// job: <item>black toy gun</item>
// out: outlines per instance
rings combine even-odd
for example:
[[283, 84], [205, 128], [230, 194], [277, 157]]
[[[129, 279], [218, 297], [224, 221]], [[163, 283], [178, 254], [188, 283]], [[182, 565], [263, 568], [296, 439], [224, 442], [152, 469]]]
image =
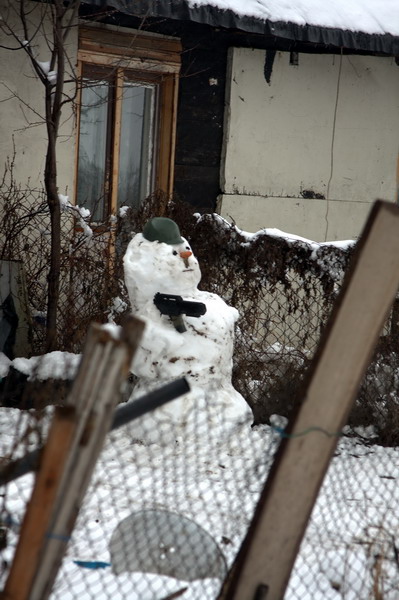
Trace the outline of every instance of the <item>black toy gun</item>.
[[187, 301], [183, 300], [181, 296], [170, 294], [157, 293], [154, 298], [154, 303], [162, 315], [168, 315], [170, 318], [176, 330], [180, 333], [186, 332], [186, 328], [182, 316], [184, 314], [188, 316], [198, 318], [206, 313], [206, 304], [199, 302]]

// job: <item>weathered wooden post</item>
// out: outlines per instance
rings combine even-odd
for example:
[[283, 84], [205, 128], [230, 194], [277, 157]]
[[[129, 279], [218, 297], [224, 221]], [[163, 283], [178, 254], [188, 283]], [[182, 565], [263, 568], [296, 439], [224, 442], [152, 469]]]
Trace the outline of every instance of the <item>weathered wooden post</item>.
[[247, 536], [220, 597], [224, 600], [282, 600], [295, 559], [320, 487], [356, 394], [399, 286], [399, 207], [387, 202], [377, 201], [368, 220], [350, 270], [345, 280], [342, 291], [312, 365], [302, 406], [282, 441], [258, 505]]
[[44, 600], [48, 598], [68, 542], [85, 492], [89, 483], [91, 475], [114, 415], [114, 409], [120, 398], [120, 389], [129, 372], [131, 362], [142, 335], [144, 323], [132, 316], [124, 326], [122, 338], [117, 339], [98, 325], [92, 325], [87, 338], [79, 371], [68, 399], [68, 406], [56, 410], [30, 501], [28, 505], [14, 559], [4, 590], [1, 595], [1, 600]]

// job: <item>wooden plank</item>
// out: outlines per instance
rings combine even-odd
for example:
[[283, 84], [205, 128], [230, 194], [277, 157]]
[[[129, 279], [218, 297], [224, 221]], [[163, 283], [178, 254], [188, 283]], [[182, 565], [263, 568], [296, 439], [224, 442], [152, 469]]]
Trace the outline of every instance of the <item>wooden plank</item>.
[[153, 60], [147, 59], [144, 61], [137, 57], [124, 57], [116, 55], [114, 56], [98, 52], [79, 51], [78, 56], [82, 62], [100, 65], [104, 65], [114, 67], [122, 67], [138, 71], [142, 73], [176, 73], [177, 70], [175, 66], [167, 62], [160, 62]]
[[158, 163], [156, 188], [160, 189], [169, 194], [173, 192], [174, 159], [175, 153], [177, 98], [178, 80], [177, 76], [169, 75], [171, 76], [164, 76], [161, 85], [161, 99], [159, 133], [159, 142]]
[[109, 213], [113, 215], [117, 215], [117, 205], [119, 181], [120, 148], [122, 121], [123, 88], [124, 80], [124, 74], [122, 69], [118, 67], [116, 75], [116, 89], [114, 111], [113, 145], [112, 155], [111, 202]]
[[99, 53], [114, 57], [114, 56], [123, 57], [124, 59], [131, 58], [135, 58], [140, 59], [141, 62], [148, 60], [167, 63], [174, 67], [175, 70], [178, 70], [180, 65], [180, 54], [171, 54], [168, 50], [162, 51], [157, 48], [145, 49], [139, 46], [134, 45], [129, 47], [121, 46], [108, 46], [97, 40], [98, 41], [85, 41], [79, 50], [90, 53]]
[[39, 556], [48, 530], [51, 513], [51, 508], [55, 500], [62, 474], [62, 469], [68, 455], [70, 444], [74, 434], [76, 425], [75, 412], [73, 408], [63, 408], [57, 407], [42, 458], [40, 468], [32, 495], [28, 505], [22, 525], [21, 531], [13, 561], [5, 587], [1, 595], [2, 600], [19, 600], [27, 598], [38, 566]]
[[221, 597], [226, 600], [254, 599], [258, 590], [263, 590], [266, 600], [277, 600], [283, 598], [296, 555], [321, 484], [346, 419], [399, 286], [399, 206], [380, 201], [375, 204], [362, 237], [351, 271], [347, 277], [339, 300], [313, 364], [304, 401], [294, 422], [281, 444], [247, 536]]
[[48, 597], [77, 515], [79, 507], [105, 436], [109, 429], [113, 418], [115, 405], [119, 401], [121, 384], [125, 380], [144, 328], [143, 322], [132, 317], [125, 324], [122, 338], [116, 339], [98, 325], [93, 325], [90, 330], [79, 370], [68, 401], [68, 407], [56, 411], [44, 451], [43, 458], [24, 520], [16, 553], [4, 591], [0, 596], [2, 600], [26, 600], [35, 598], [42, 600]]
[[[80, 130], [82, 95], [82, 90], [83, 86], [82, 79], [82, 73], [83, 67], [82, 62], [78, 60], [75, 74], [76, 78], [76, 100], [75, 107], [76, 105], [75, 131], [74, 140], [75, 138], [74, 151], [74, 174], [75, 200], [71, 200], [75, 205], [77, 201], [77, 187], [79, 168], [79, 150]], [[73, 279], [73, 266], [72, 268], [71, 276]], [[75, 234], [76, 232], [76, 221], [75, 223]]]
[[120, 340], [112, 339], [103, 329], [103, 352], [95, 360], [96, 375], [89, 381], [85, 380], [85, 386], [74, 387], [72, 393], [78, 397], [75, 403], [79, 405], [79, 398], [83, 395], [90, 397], [88, 403], [92, 408], [85, 421], [85, 425], [77, 444], [70, 456], [68, 465], [64, 472], [56, 505], [54, 507], [45, 546], [41, 554], [33, 586], [29, 595], [29, 600], [46, 600], [49, 596], [64, 554], [96, 462], [113, 419], [114, 409], [120, 398], [120, 387], [129, 372], [131, 362], [143, 333], [144, 323], [138, 319], [131, 317], [124, 327], [124, 338]]
[[173, 77], [173, 86], [171, 91], [170, 104], [170, 111], [171, 115], [170, 122], [170, 144], [169, 167], [169, 186], [167, 190], [168, 194], [172, 197], [174, 186], [174, 171], [176, 147], [177, 116], [179, 85], [179, 74], [175, 74]]
[[399, 152], [397, 158], [396, 178], [396, 203], [398, 203], [399, 205]]
[[79, 36], [79, 58], [86, 61], [90, 61], [90, 56], [100, 55], [105, 60], [115, 65], [122, 60], [124, 65], [133, 60], [144, 71], [147, 67], [147, 60], [149, 65], [154, 64], [160, 69], [176, 72], [180, 70], [182, 46], [180, 40], [162, 37], [145, 35], [138, 31], [128, 34], [121, 31], [116, 32], [112, 30], [88, 27], [80, 29]]
[[103, 45], [124, 48], [129, 48], [133, 47], [142, 48], [143, 52], [147, 49], [151, 50], [156, 49], [180, 56], [182, 47], [180, 39], [157, 35], [147, 35], [140, 31], [136, 30], [126, 33], [122, 30], [116, 31], [108, 29], [95, 27], [81, 27], [79, 30], [79, 46], [84, 47], [86, 43], [95, 42]]

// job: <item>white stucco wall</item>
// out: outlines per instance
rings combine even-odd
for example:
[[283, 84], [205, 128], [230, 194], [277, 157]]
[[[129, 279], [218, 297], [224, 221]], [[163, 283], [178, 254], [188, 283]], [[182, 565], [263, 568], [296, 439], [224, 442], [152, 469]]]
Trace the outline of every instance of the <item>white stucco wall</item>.
[[[308, 54], [299, 54], [299, 66], [290, 65], [290, 53], [276, 53], [270, 86], [264, 78], [265, 51], [236, 48], [231, 50], [229, 83], [227, 91], [225, 134], [225, 158], [221, 176], [222, 182], [221, 215], [234, 218], [240, 229], [256, 231], [263, 227], [274, 227], [319, 241], [353, 238], [360, 233], [372, 203], [377, 197], [395, 202], [397, 191], [397, 164], [399, 137], [399, 68], [391, 58]], [[308, 190], [324, 198], [305, 198], [301, 195]]]
[[[19, 39], [24, 40], [21, 24], [15, 13], [19, 6], [19, 2], [0, 0], [0, 11], [4, 25], [0, 30], [0, 175], [2, 176], [7, 158], [12, 157], [15, 146], [15, 155], [14, 176], [19, 185], [34, 188], [43, 186], [43, 174], [47, 146], [46, 129], [44, 119], [44, 87], [36, 75], [24, 50], [6, 50], [7, 47], [16, 48], [17, 44], [10, 32], [10, 29]], [[57, 154], [59, 192], [72, 194], [75, 156], [75, 124], [71, 104], [66, 104], [63, 108]], [[50, 53], [46, 44], [46, 37], [42, 23], [42, 17], [52, 7], [35, 2], [27, 2], [28, 21], [30, 32], [37, 32], [32, 39], [32, 47], [38, 59], [43, 62], [50, 61]], [[66, 66], [68, 79], [76, 63], [77, 43], [77, 27], [72, 27], [67, 42], [66, 49], [70, 63]], [[66, 86], [65, 91], [73, 92], [73, 86]], [[44, 22], [48, 28], [50, 24], [44, 17]]]

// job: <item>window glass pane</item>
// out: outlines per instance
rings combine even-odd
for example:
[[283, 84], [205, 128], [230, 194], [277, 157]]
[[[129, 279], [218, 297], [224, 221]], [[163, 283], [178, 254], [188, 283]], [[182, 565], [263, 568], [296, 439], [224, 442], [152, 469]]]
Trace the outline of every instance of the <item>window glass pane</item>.
[[119, 177], [118, 192], [118, 206], [127, 205], [137, 207], [140, 203], [151, 191], [151, 182], [153, 162], [154, 108], [156, 89], [155, 85], [125, 81], [122, 105], [122, 115], [120, 149]]
[[109, 84], [105, 82], [90, 82], [86, 79], [82, 93], [80, 119], [78, 170], [77, 204], [82, 205], [90, 210], [94, 220], [102, 220], [104, 216], [105, 192], [105, 180], [107, 137]]

